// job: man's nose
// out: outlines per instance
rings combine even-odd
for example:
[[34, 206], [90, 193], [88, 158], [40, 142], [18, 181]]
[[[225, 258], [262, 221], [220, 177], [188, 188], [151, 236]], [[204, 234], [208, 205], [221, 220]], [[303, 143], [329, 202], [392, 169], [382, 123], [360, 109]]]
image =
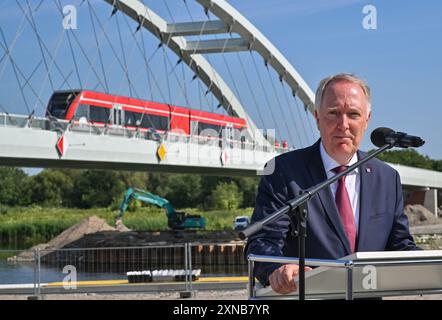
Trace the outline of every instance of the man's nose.
[[345, 130], [349, 128], [349, 120], [346, 114], [342, 114], [338, 119], [338, 127]]

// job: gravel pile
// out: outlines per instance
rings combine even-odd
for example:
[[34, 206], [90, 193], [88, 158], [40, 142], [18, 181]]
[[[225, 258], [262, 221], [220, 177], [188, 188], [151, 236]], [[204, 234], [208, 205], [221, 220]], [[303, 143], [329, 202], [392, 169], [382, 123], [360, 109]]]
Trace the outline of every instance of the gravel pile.
[[116, 229], [109, 225], [105, 220], [100, 218], [96, 216], [92, 216], [82, 220], [82, 221], [75, 225], [67, 229], [47, 243], [37, 245], [28, 250], [21, 253], [17, 256], [9, 259], [11, 260], [20, 261], [34, 261], [34, 251], [38, 249], [41, 250], [45, 250], [41, 254], [42, 257], [54, 251], [62, 248], [84, 237], [89, 234], [93, 234], [98, 232], [111, 231], [116, 231]]
[[421, 205], [406, 205], [404, 209], [404, 213], [408, 216], [410, 226], [428, 225], [435, 224], [442, 224], [442, 219], [440, 218], [436, 218], [436, 216], [430, 211], [423, 206]]

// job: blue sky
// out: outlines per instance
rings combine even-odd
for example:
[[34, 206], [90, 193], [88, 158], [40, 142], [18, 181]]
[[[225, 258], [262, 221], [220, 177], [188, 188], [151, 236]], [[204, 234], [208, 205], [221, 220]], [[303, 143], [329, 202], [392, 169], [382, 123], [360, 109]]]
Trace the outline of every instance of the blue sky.
[[[434, 0], [417, 1], [413, 0], [404, 1], [394, 0], [373, 1], [331, 0], [256, 0], [252, 1], [230, 0], [230, 4], [241, 12], [279, 49], [303, 77], [313, 90], [322, 78], [333, 73], [344, 72], [354, 73], [365, 79], [371, 87], [373, 96], [373, 109], [372, 120], [367, 133], [371, 132], [375, 127], [383, 126], [421, 136], [427, 141], [418, 151], [435, 159], [442, 159], [442, 103], [440, 99], [442, 88], [442, 1]], [[363, 28], [362, 21], [366, 15], [362, 12], [364, 5], [375, 5], [377, 13], [377, 30], [367, 30]], [[362, 145], [363, 150], [373, 148], [367, 135]]]
[[[331, 74], [342, 72], [354, 73], [366, 80], [372, 88], [373, 108], [372, 120], [361, 148], [365, 150], [374, 148], [369, 139], [369, 133], [375, 128], [383, 126], [423, 137], [427, 143], [417, 151], [434, 159], [442, 159], [442, 106], [439, 96], [442, 86], [442, 0], [408, 1], [393, 0], [373, 1], [343, 0], [231, 0], [228, 2], [254, 24], [280, 51], [295, 68], [314, 91], [320, 79]], [[22, 61], [21, 67], [29, 75], [40, 58], [34, 35], [28, 26], [14, 52], [14, 57]], [[15, 29], [23, 17], [14, 0], [0, 2], [0, 24], [11, 44]], [[60, 28], [60, 21], [53, 18], [51, 10], [44, 11], [53, 1], [45, 1], [41, 8], [40, 27], [47, 37], [49, 47], [55, 50]], [[4, 75], [9, 81], [0, 78], [0, 103], [18, 113], [26, 113], [22, 103], [19, 111], [16, 106], [21, 97], [16, 91], [13, 98], [2, 99], [14, 90], [9, 86], [16, 85], [11, 68], [6, 68]], [[118, 65], [108, 53], [111, 49], [104, 44], [103, 53], [111, 75], [114, 79], [116, 95], [124, 79], [118, 69]], [[90, 59], [95, 56], [95, 40], [92, 32], [85, 27], [89, 16], [82, 11], [79, 15], [79, 33], [83, 32], [83, 42], [90, 44]], [[365, 30], [361, 24], [365, 16], [362, 9], [367, 5], [375, 5], [377, 16], [377, 30]], [[178, 7], [176, 19], [189, 18], [181, 0], [167, 0], [168, 5]], [[103, 8], [104, 21], [109, 18], [111, 8], [101, 0], [92, 0], [93, 5]], [[68, 48], [65, 43], [60, 50], [60, 55], [66, 57], [66, 63], [72, 63]], [[41, 90], [42, 99], [46, 101], [51, 94], [46, 79], [46, 87]], [[32, 80], [37, 84], [45, 83], [45, 77], [37, 73]], [[195, 15], [196, 20], [201, 18], [202, 9], [195, 6]], [[149, 5], [156, 6], [163, 3], [156, 0], [145, 0]], [[80, 0], [63, 0], [64, 4], [80, 4]], [[87, 65], [81, 55], [77, 52], [80, 65]], [[123, 41], [130, 40], [129, 33], [124, 33]], [[126, 54], [130, 55], [133, 44], [129, 44]], [[135, 62], [131, 67], [137, 75], [137, 66]], [[167, 100], [167, 91], [166, 98], [157, 96], [156, 100]], [[157, 42], [153, 41], [150, 48], [156, 48]], [[39, 106], [38, 111], [42, 113], [45, 107]], [[111, 36], [117, 37], [117, 33], [110, 31]], [[75, 83], [74, 72], [70, 80]], [[141, 80], [144, 72], [138, 72]], [[89, 80], [94, 78], [87, 72]], [[73, 66], [66, 66], [66, 72]], [[41, 2], [32, 0], [31, 4]], [[43, 71], [42, 65], [38, 71]], [[167, 13], [163, 12], [168, 20]], [[179, 104], [183, 102], [170, 102]]]

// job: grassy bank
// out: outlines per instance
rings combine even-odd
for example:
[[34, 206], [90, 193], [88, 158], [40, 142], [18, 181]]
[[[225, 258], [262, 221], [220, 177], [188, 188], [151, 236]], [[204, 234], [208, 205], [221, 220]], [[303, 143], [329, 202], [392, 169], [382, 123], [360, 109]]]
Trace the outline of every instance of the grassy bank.
[[[91, 209], [85, 210], [61, 208], [45, 208], [34, 206], [33, 207], [17, 208], [3, 208], [0, 213], [0, 248], [7, 249], [17, 249], [28, 248], [36, 244], [46, 242], [83, 219], [94, 215], [106, 220], [109, 225], [114, 226], [115, 218], [118, 212], [103, 208]], [[139, 231], [158, 231], [167, 229], [167, 218], [163, 209], [151, 207], [142, 207], [133, 212], [126, 212], [123, 218], [124, 224], [131, 229]], [[200, 214], [206, 218], [206, 230], [214, 231], [217, 230], [231, 230], [235, 216], [242, 215], [251, 215], [252, 208], [227, 211], [214, 211], [202, 212], [196, 209], [183, 209], [178, 211], [183, 211], [189, 214]]]

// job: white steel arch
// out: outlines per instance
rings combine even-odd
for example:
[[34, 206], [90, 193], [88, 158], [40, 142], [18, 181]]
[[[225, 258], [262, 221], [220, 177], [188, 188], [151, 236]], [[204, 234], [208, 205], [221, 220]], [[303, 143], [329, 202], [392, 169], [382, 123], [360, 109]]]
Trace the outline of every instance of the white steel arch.
[[[257, 28], [224, 0], [194, 0], [220, 19], [219, 21], [168, 24], [168, 23], [139, 0], [104, 0], [139, 23], [140, 27], [146, 28], [166, 45], [184, 62], [192, 69], [209, 89], [227, 112], [231, 115], [246, 119], [250, 130], [249, 133], [259, 145], [269, 146], [268, 142], [248, 115], [237, 97], [217, 72], [204, 57], [203, 54], [252, 50], [261, 55], [267, 64], [271, 66], [279, 75], [281, 81], [285, 81], [292, 91], [294, 96], [298, 96], [310, 112], [314, 113], [314, 94], [307, 84], [291, 64], [286, 59]], [[188, 41], [184, 36], [193, 35], [222, 34], [237, 33], [241, 38], [231, 39]]]
[[253, 137], [255, 142], [263, 146], [269, 147], [270, 145], [261, 132], [250, 118], [235, 95], [217, 72], [201, 54], [193, 54], [187, 50], [187, 42], [185, 38], [181, 36], [177, 36], [169, 30], [172, 28], [167, 22], [141, 2], [137, 0], [104, 0], [130, 17], [152, 33], [171, 49], [175, 54], [193, 70], [214, 95], [227, 112], [231, 115], [246, 119], [249, 129], [249, 134]]
[[224, 0], [195, 0], [215, 15], [228, 26], [231, 31], [239, 34], [247, 43], [248, 49], [255, 51], [260, 54], [267, 63], [272, 66], [275, 71], [279, 74], [281, 80], [285, 81], [292, 90], [293, 94], [299, 97], [309, 111], [314, 114], [314, 106], [315, 96], [313, 92], [301, 76], [276, 47], [249, 21], [228, 3]]

